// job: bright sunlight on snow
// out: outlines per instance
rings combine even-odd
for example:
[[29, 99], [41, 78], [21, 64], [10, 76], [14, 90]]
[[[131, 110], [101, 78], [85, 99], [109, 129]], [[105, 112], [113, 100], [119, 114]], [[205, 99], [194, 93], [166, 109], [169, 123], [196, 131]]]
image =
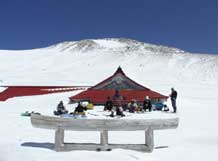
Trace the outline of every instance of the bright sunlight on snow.
[[[157, 118], [162, 117], [179, 117], [180, 120], [178, 129], [155, 131], [154, 150], [152, 153], [147, 153], [120, 149], [116, 149], [109, 152], [78, 151], [64, 152], [56, 152], [52, 150], [52, 143], [54, 143], [54, 130], [35, 129], [31, 124], [29, 117], [21, 117], [20, 114], [26, 111], [35, 111], [44, 114], [52, 115], [59, 101], [63, 100], [68, 110], [72, 111], [74, 107], [68, 103], [68, 98], [77, 92], [69, 92], [36, 96], [31, 96], [12, 98], [4, 102], [0, 102], [0, 111], [1, 115], [0, 128], [0, 161], [21, 161], [25, 160], [34, 161], [48, 161], [46, 160], [58, 161], [62, 160], [67, 161], [112, 161], [110, 160], [128, 161], [216, 161], [218, 148], [218, 126], [216, 126], [218, 119], [218, 56], [206, 54], [194, 54], [188, 53], [172, 48], [147, 44], [127, 39], [101, 39], [80, 43], [78, 42], [55, 45], [47, 48], [19, 51], [0, 51], [0, 85], [70, 85], [94, 85], [112, 74], [120, 66], [130, 78], [149, 88], [169, 96], [171, 86], [178, 91], [178, 114], [159, 112], [153, 112], [139, 116], [136, 113], [133, 117]], [[144, 135], [143, 131], [124, 132], [109, 132], [110, 143], [143, 143], [143, 139]], [[99, 133], [95, 132], [78, 132], [68, 131], [66, 141], [77, 142], [99, 142]], [[170, 99], [167, 103], [171, 110]], [[98, 111], [103, 109], [100, 107], [95, 107]], [[5, 89], [0, 86], [0, 93]]]

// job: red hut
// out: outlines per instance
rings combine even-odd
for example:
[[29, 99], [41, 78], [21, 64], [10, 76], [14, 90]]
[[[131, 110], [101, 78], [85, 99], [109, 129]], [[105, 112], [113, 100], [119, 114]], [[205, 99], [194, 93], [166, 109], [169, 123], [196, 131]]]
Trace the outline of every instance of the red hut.
[[92, 87], [87, 90], [80, 93], [74, 96], [70, 97], [70, 100], [74, 102], [75, 101], [83, 101], [85, 100], [97, 105], [100, 105], [105, 104], [106, 100], [107, 102], [107, 97], [111, 97], [112, 98], [114, 96], [115, 90], [119, 90], [119, 91], [125, 102], [129, 102], [133, 99], [136, 99], [138, 103], [142, 103], [145, 97], [145, 96], [149, 96], [153, 102], [157, 102], [163, 100], [167, 100], [168, 97], [156, 92], [149, 89], [137, 83], [125, 75], [125, 74], [121, 68], [120, 66], [115, 73], [111, 76], [103, 81]]

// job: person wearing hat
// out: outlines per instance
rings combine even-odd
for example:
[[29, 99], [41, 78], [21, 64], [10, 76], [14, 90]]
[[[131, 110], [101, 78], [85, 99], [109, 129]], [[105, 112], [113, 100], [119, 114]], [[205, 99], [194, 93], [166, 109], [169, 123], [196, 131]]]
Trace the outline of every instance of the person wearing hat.
[[146, 111], [148, 109], [150, 113], [152, 109], [152, 106], [151, 101], [149, 97], [150, 96], [146, 96], [144, 101], [143, 104], [143, 110]]
[[171, 93], [170, 95], [172, 106], [175, 114], [177, 111], [176, 101], [177, 97], [177, 91], [173, 88], [171, 88]]

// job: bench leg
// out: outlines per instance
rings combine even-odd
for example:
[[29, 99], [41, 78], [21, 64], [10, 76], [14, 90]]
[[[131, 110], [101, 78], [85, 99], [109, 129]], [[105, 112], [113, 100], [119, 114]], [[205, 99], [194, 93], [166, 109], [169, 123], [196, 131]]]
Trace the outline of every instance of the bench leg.
[[101, 130], [100, 143], [100, 144], [106, 148], [107, 148], [108, 144], [108, 131], [107, 130], [103, 130], [102, 132]]
[[61, 147], [63, 147], [64, 143], [64, 130], [60, 128], [58, 128], [55, 132], [55, 148], [54, 146], [55, 151], [61, 151]]
[[154, 147], [154, 142], [153, 133], [153, 129], [149, 128], [145, 131], [145, 143], [148, 148], [148, 151], [151, 152], [153, 151]]

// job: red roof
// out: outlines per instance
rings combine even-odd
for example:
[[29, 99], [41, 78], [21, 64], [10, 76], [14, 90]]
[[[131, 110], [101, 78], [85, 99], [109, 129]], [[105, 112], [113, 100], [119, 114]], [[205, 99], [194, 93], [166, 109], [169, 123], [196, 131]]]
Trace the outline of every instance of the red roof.
[[[109, 96], [112, 98], [115, 92], [115, 90], [94, 90], [88, 89], [90, 90], [84, 91], [82, 92], [77, 95], [74, 96], [69, 99], [74, 100], [88, 100], [93, 103], [96, 104], [103, 104], [107, 101], [107, 97]], [[129, 102], [133, 99], [135, 99], [139, 102], [143, 102], [145, 98], [145, 96], [149, 96], [152, 99], [166, 99], [169, 97], [160, 94], [156, 92], [149, 90], [120, 90], [120, 95], [124, 97], [122, 98], [126, 98], [125, 99], [124, 101]]]
[[38, 95], [54, 93], [66, 92], [78, 90], [83, 90], [87, 89], [87, 87], [79, 86], [0, 86], [7, 88], [4, 91], [0, 92], [0, 101], [4, 101], [8, 99], [13, 97], [24, 96], [29, 96]]
[[93, 103], [96, 104], [104, 104], [106, 101], [108, 96], [113, 97], [115, 92], [115, 90], [119, 90], [121, 96], [126, 99], [127, 102], [131, 101], [131, 99], [135, 99], [139, 102], [141, 102], [144, 100], [145, 96], [149, 96], [152, 99], [167, 99], [168, 97], [161, 94], [153, 91], [137, 83], [125, 75], [125, 74], [120, 67], [119, 67], [115, 73], [113, 75], [94, 86], [85, 91], [82, 92], [74, 96], [70, 97], [71, 100], [79, 101], [80, 100], [88, 100]]

